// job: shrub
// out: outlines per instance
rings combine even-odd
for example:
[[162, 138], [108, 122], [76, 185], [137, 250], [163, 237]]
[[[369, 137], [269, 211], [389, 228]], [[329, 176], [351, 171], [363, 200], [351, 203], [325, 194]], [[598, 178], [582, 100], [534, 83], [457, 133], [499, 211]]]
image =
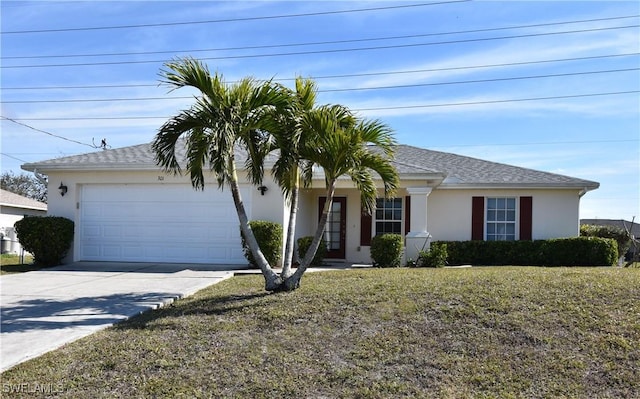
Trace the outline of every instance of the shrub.
[[[260, 248], [268, 263], [272, 266], [276, 265], [280, 259], [281, 255], [283, 232], [282, 226], [280, 224], [270, 221], [257, 220], [251, 221], [249, 223]], [[244, 254], [250, 265], [257, 266], [257, 264], [245, 240], [245, 236], [241, 233], [243, 250]]]
[[420, 251], [416, 264], [417, 267], [423, 267], [440, 268], [445, 266], [446, 264], [448, 254], [447, 253], [447, 244], [444, 242], [435, 242], [431, 244], [429, 251]]
[[625, 230], [614, 226], [581, 225], [580, 230], [580, 236], [585, 237], [596, 237], [614, 239], [618, 245], [618, 256], [621, 257], [630, 249], [631, 242]]
[[545, 240], [542, 250], [542, 257], [548, 266], [610, 266], [616, 263], [618, 258], [618, 253], [617, 242], [612, 239], [593, 237], [577, 237], [575, 238], [557, 239]]
[[[320, 266], [326, 256], [328, 251], [326, 242], [324, 238], [321, 238], [320, 244], [316, 253], [310, 264], [312, 266]], [[314, 236], [305, 236], [301, 237], [297, 240], [298, 250], [298, 254], [300, 261], [304, 258], [313, 240]]]
[[370, 250], [371, 250], [371, 256], [374, 267], [400, 267], [403, 253], [403, 239], [401, 235], [395, 234], [383, 234], [372, 238]]
[[448, 264], [501, 265], [565, 266], [611, 266], [616, 262], [618, 253], [616, 240], [593, 237], [576, 237], [570, 238], [530, 241], [473, 241], [447, 242], [448, 258]]
[[44, 267], [59, 265], [67, 254], [73, 240], [74, 234], [74, 222], [68, 218], [49, 216], [44, 217], [34, 216], [28, 216], [16, 222], [14, 226], [17, 234], [18, 240], [26, 251], [30, 252], [34, 257], [34, 264]]

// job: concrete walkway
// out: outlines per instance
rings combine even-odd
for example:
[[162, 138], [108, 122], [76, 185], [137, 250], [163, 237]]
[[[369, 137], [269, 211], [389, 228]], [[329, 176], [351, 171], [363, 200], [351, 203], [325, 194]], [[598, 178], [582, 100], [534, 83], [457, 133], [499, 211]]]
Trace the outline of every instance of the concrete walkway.
[[0, 348], [0, 371], [4, 371], [17, 364], [40, 355], [145, 311], [157, 308], [233, 276], [235, 266], [216, 266], [184, 264], [78, 262], [71, 264], [32, 272], [0, 276], [0, 305], [1, 309]]

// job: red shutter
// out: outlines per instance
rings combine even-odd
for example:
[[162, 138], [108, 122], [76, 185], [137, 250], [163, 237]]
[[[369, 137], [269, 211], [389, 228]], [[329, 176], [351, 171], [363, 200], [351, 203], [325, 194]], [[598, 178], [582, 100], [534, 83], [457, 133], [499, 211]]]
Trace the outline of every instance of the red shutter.
[[406, 195], [405, 200], [405, 215], [404, 213], [405, 221], [405, 235], [409, 233], [411, 230], [410, 222], [411, 210], [411, 197]]
[[484, 197], [472, 197], [472, 204], [471, 239], [474, 240], [484, 240]]
[[361, 213], [361, 220], [360, 243], [361, 246], [370, 246], [371, 242], [372, 234], [372, 215], [366, 214], [363, 210]]
[[520, 240], [532, 240], [532, 197], [520, 197], [520, 229], [519, 227]]

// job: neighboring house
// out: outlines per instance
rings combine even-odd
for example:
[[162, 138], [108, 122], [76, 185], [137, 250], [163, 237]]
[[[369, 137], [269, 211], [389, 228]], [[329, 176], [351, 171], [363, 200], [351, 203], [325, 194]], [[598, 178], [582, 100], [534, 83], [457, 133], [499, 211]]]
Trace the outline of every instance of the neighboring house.
[[[369, 248], [372, 236], [386, 232], [406, 234], [407, 258], [415, 258], [419, 250], [426, 247], [428, 237], [438, 240], [525, 240], [577, 236], [579, 232], [579, 202], [583, 194], [600, 186], [595, 182], [400, 144], [393, 162], [400, 175], [400, 186], [395, 200], [378, 200], [379, 206], [372, 216], [363, 215], [360, 206], [360, 195], [348, 178], [340, 180], [325, 236], [329, 244], [329, 258], [364, 264], [370, 262]], [[205, 191], [194, 191], [188, 178], [162, 172], [156, 164], [150, 144], [144, 144], [22, 165], [25, 170], [36, 170], [49, 176], [49, 213], [75, 220], [75, 241], [68, 260], [182, 262], [225, 264], [245, 264], [240, 241], [238, 219], [229, 189], [219, 190], [214, 176], [209, 176]], [[275, 221], [282, 224], [285, 232], [288, 219], [288, 208], [279, 189], [267, 171], [263, 189], [243, 183], [240, 191], [250, 219]], [[324, 178], [320, 171], [315, 177], [311, 187], [301, 191], [297, 230], [297, 237], [314, 234], [324, 201]], [[65, 186], [68, 190], [63, 197], [57, 191], [58, 186]], [[244, 166], [243, 154], [236, 157], [239, 167]]]
[[2, 253], [18, 253], [22, 249], [17, 240], [14, 228], [14, 223], [26, 216], [45, 216], [47, 213], [47, 204], [35, 200], [4, 190], [0, 190], [0, 235], [2, 235]]

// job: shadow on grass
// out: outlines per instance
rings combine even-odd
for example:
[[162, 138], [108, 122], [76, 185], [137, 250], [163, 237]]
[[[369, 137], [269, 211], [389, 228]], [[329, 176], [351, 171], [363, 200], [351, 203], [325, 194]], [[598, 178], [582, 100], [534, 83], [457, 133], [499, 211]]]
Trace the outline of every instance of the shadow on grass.
[[122, 330], [151, 329], [151, 330], [166, 328], [154, 325], [155, 323], [164, 319], [181, 317], [186, 316], [220, 316], [229, 314], [264, 305], [259, 299], [275, 294], [264, 292], [255, 292], [243, 294], [233, 294], [224, 296], [208, 297], [197, 299], [185, 299], [173, 306], [157, 309], [151, 312], [147, 312], [131, 318], [115, 325], [114, 328]]

